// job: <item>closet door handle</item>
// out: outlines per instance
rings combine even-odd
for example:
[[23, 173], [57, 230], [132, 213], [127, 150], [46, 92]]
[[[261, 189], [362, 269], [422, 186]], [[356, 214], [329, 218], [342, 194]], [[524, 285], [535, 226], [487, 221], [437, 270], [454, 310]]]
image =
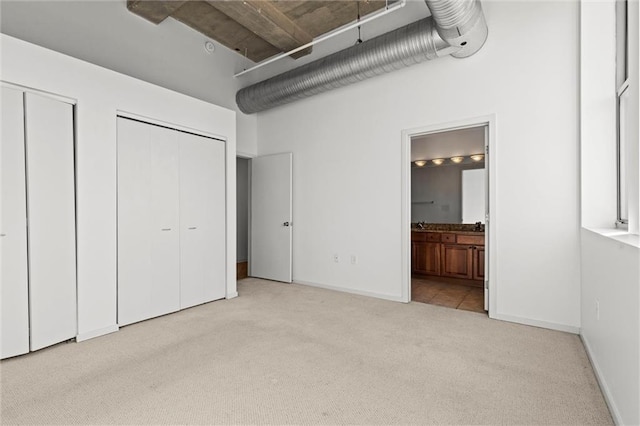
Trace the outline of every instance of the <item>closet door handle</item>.
[[161, 231], [171, 231], [171, 228], [162, 228]]
[[189, 230], [193, 230], [197, 229], [197, 227], [188, 227]]
[[7, 234], [4, 233], [0, 234], [0, 237], [6, 237], [6, 235]]

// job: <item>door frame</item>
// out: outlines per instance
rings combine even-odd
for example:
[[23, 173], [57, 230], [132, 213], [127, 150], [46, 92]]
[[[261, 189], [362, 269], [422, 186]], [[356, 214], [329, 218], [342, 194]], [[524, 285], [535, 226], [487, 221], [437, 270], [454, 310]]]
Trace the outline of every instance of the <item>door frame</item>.
[[485, 275], [485, 283], [487, 287], [489, 307], [488, 314], [490, 318], [495, 318], [498, 311], [496, 303], [497, 299], [496, 236], [497, 225], [496, 206], [496, 197], [497, 189], [495, 164], [497, 159], [496, 140], [496, 114], [491, 114], [454, 121], [432, 124], [403, 130], [401, 140], [401, 259], [402, 265], [401, 288], [401, 300], [406, 303], [411, 301], [411, 189], [411, 142], [412, 138], [424, 135], [468, 128], [487, 127], [485, 142], [485, 166], [488, 183], [486, 187], [488, 202], [487, 207], [490, 214], [485, 223], [486, 268]]

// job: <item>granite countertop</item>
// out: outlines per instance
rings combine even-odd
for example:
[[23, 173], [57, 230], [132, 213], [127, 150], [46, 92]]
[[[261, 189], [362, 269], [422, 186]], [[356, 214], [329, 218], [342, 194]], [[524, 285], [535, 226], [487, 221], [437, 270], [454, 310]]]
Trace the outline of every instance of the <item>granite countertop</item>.
[[482, 230], [480, 231], [476, 230], [476, 224], [448, 224], [426, 223], [422, 224], [423, 228], [419, 228], [417, 223], [411, 223], [411, 231], [416, 232], [454, 232], [458, 234], [480, 235], [484, 234], [484, 225], [482, 225]]

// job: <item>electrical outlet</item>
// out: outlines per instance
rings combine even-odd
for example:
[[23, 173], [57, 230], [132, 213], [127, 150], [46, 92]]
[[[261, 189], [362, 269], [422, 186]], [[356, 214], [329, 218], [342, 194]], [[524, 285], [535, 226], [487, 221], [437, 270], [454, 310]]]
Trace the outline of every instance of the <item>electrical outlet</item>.
[[357, 256], [355, 255], [351, 255], [350, 261], [351, 259], [351, 264], [353, 265], [357, 264]]
[[339, 263], [340, 259], [339, 261], [339, 256], [338, 254], [334, 254], [333, 256], [333, 260], [335, 263]]
[[599, 300], [596, 300], [595, 306], [596, 312], [596, 319], [599, 320], [600, 318], [600, 313]]

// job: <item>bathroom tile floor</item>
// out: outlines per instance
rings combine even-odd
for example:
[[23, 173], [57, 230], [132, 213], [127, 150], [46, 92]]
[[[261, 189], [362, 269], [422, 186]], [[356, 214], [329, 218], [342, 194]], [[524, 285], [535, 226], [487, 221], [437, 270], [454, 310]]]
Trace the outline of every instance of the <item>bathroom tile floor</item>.
[[418, 278], [413, 277], [412, 280], [412, 301], [443, 306], [452, 308], [484, 313], [484, 293], [482, 287], [469, 286], [445, 282], [441, 282], [430, 279]]

